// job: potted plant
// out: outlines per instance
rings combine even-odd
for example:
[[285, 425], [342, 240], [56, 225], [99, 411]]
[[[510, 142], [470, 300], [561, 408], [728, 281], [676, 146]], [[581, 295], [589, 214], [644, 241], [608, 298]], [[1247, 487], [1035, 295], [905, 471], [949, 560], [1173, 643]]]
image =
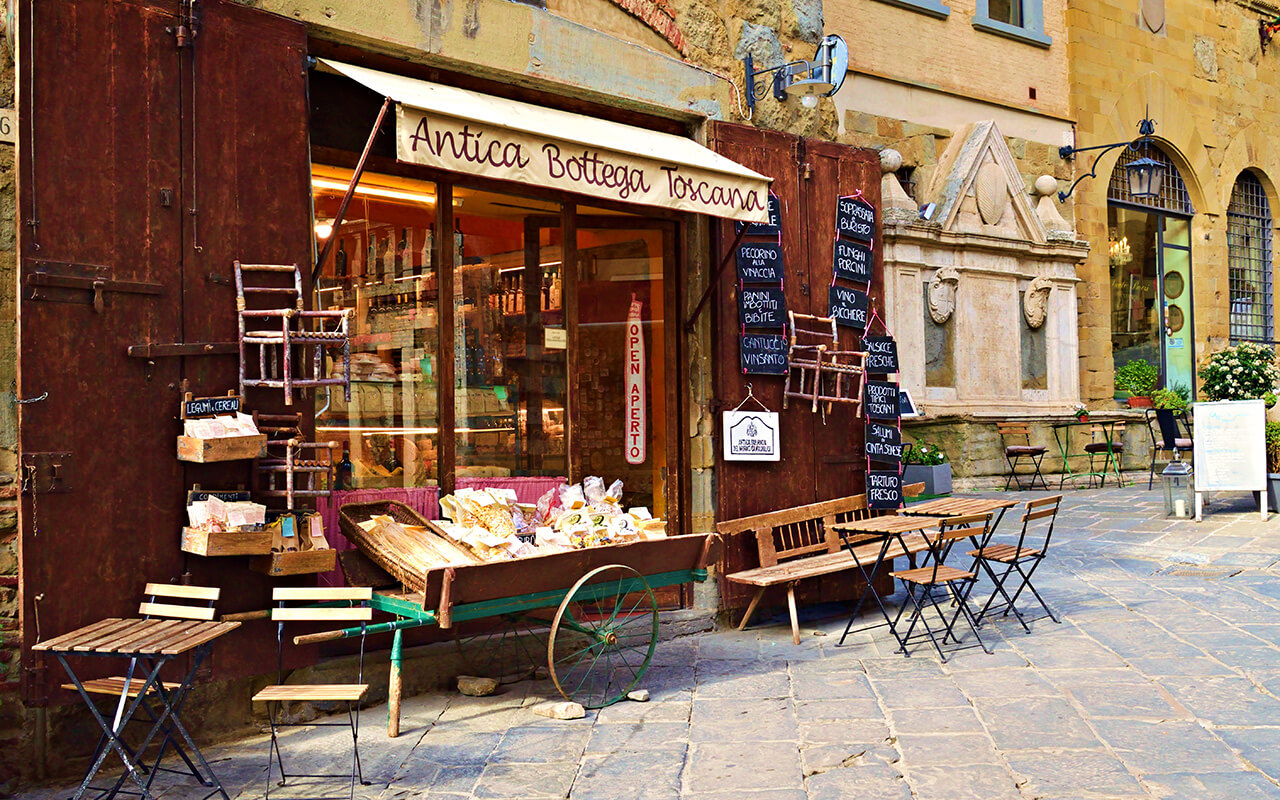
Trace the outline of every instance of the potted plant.
[[1167, 411], [1174, 414], [1185, 412], [1189, 406], [1188, 398], [1175, 388], [1171, 389], [1158, 389], [1153, 392], [1150, 399], [1154, 408], [1158, 411]]
[[1077, 403], [1073, 406], [1072, 413], [1079, 422], [1087, 422], [1089, 418], [1089, 412], [1087, 407], [1082, 403]]
[[1264, 399], [1269, 408], [1276, 403], [1275, 389], [1280, 380], [1280, 369], [1275, 364], [1275, 354], [1269, 347], [1248, 342], [1242, 342], [1237, 346], [1220, 351], [1207, 357], [1198, 371], [1201, 382], [1201, 391], [1208, 400], [1239, 400]]
[[1280, 512], [1280, 422], [1268, 420], [1265, 424], [1266, 457], [1268, 474], [1268, 502], [1269, 510], [1273, 512]]
[[1159, 373], [1156, 367], [1144, 359], [1138, 358], [1123, 365], [1115, 372], [1115, 386], [1117, 390], [1129, 393], [1128, 404], [1129, 408], [1142, 407], [1148, 407], [1152, 405], [1150, 395], [1157, 386], [1159, 381]]
[[951, 493], [951, 467], [946, 455], [938, 446], [920, 441], [908, 444], [903, 454], [904, 470], [902, 480], [904, 485], [914, 483], [925, 482], [924, 495], [935, 496]]

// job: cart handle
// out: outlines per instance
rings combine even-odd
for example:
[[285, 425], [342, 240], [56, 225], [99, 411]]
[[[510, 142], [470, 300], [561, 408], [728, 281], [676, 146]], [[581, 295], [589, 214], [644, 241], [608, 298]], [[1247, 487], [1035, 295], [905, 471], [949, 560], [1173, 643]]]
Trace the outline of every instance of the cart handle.
[[345, 629], [302, 635], [294, 637], [293, 641], [295, 645], [306, 645], [313, 644], [345, 638], [347, 634]]
[[262, 610], [260, 611], [254, 611], [225, 614], [221, 616], [221, 621], [250, 621], [264, 619], [270, 619], [270, 610]]

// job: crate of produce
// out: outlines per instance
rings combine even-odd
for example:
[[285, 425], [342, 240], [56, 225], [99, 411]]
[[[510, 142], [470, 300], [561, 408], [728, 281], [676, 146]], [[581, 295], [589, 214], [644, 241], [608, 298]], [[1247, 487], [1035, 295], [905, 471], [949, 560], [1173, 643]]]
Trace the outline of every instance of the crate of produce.
[[202, 556], [233, 556], [270, 554], [273, 536], [268, 530], [250, 531], [211, 531], [188, 527], [183, 527], [180, 547], [182, 551]]

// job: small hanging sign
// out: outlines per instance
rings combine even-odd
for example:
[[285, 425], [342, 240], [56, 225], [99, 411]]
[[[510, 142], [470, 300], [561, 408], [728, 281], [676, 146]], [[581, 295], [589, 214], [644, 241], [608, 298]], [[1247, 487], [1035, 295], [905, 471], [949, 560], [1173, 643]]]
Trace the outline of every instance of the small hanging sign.
[[194, 398], [191, 393], [185, 393], [182, 411], [182, 419], [222, 415], [233, 415], [240, 411], [241, 397], [234, 392], [220, 397]]
[[875, 419], [890, 420], [898, 420], [900, 411], [898, 388], [897, 384], [885, 381], [867, 381], [865, 387], [865, 412], [867, 417]]
[[786, 323], [786, 305], [784, 293], [781, 288], [769, 287], [743, 287], [738, 290], [738, 301], [740, 321], [743, 328], [784, 328]]
[[874, 206], [858, 194], [838, 197], [837, 214], [837, 233], [841, 236], [868, 243], [873, 243], [876, 220], [876, 211]]
[[625, 384], [626, 404], [624, 445], [625, 459], [630, 465], [643, 464], [647, 456], [647, 424], [644, 399], [645, 391], [645, 352], [641, 318], [642, 305], [633, 294], [626, 325], [626, 337], [627, 343]]
[[781, 285], [783, 281], [783, 257], [781, 245], [774, 243], [747, 243], [739, 246], [736, 255], [737, 276], [740, 283], [753, 283]]
[[[776, 236], [780, 234], [780, 200], [777, 194], [770, 192], [768, 200], [768, 215], [769, 219], [767, 223], [748, 223], [746, 235], [755, 236]], [[735, 223], [735, 233], [741, 230], [742, 223]]]
[[833, 273], [835, 278], [844, 279], [869, 284], [872, 279], [874, 258], [872, 247], [860, 243], [837, 238], [834, 245]]
[[829, 289], [829, 316], [835, 320], [837, 325], [863, 330], [867, 328], [869, 303], [867, 294], [858, 290], [840, 286], [832, 285]]
[[865, 335], [862, 340], [862, 349], [868, 353], [866, 368], [867, 372], [886, 374], [899, 372], [899, 364], [895, 340], [890, 336], [879, 336]]
[[741, 335], [740, 344], [740, 363], [743, 374], [758, 374], [781, 375], [786, 374], [788, 363], [788, 342], [785, 336], [769, 334], [748, 334]]
[[903, 450], [900, 432], [897, 427], [869, 420], [866, 425], [865, 440], [865, 453], [867, 458], [871, 460], [886, 463], [900, 463]]
[[899, 471], [895, 470], [869, 470], [866, 474], [866, 493], [868, 507], [872, 509], [896, 509], [902, 507], [902, 480]]
[[[769, 410], [753, 393], [749, 383], [747, 397], [732, 410], [723, 412], [724, 461], [780, 461], [780, 447], [778, 414]], [[743, 411], [743, 406], [749, 401], [754, 401], [760, 410]]]

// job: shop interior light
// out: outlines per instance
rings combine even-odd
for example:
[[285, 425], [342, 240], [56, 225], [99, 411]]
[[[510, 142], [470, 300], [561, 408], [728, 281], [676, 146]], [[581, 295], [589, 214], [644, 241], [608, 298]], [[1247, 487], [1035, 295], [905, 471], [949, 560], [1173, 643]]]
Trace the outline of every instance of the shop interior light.
[[319, 221], [314, 225], [315, 235], [321, 240], [327, 239], [332, 235], [333, 229], [332, 223], [329, 221]]
[[[355, 187], [354, 194], [389, 199], [402, 200], [430, 205], [434, 205], [436, 199], [434, 195], [425, 193], [366, 184], [362, 182]], [[348, 187], [347, 183], [342, 181], [318, 177], [312, 179], [312, 187], [316, 189], [345, 192]]]
[[[1064, 159], [1072, 159], [1077, 152], [1099, 151], [1088, 173], [1077, 178], [1065, 192], [1059, 191], [1059, 199], [1062, 203], [1070, 196], [1078, 184], [1086, 178], [1096, 177], [1096, 169], [1099, 162], [1104, 155], [1114, 149], [1127, 146], [1132, 151], [1145, 153], [1152, 140], [1155, 129], [1156, 122], [1148, 117], [1138, 122], [1139, 136], [1136, 140], [1081, 148], [1064, 146], [1059, 149], [1059, 156]], [[1144, 155], [1125, 165], [1131, 198], [1137, 199], [1149, 199], [1158, 197], [1165, 167], [1162, 163]]]
[[765, 81], [756, 78], [772, 72], [771, 84], [774, 97], [781, 102], [790, 97], [798, 97], [804, 108], [813, 108], [817, 106], [819, 98], [833, 95], [841, 86], [848, 70], [848, 47], [842, 38], [834, 33], [822, 38], [812, 61], [800, 60], [756, 71], [751, 54], [747, 54], [744, 59], [746, 79], [747, 108], [753, 111], [756, 101], [763, 98], [767, 90]]

